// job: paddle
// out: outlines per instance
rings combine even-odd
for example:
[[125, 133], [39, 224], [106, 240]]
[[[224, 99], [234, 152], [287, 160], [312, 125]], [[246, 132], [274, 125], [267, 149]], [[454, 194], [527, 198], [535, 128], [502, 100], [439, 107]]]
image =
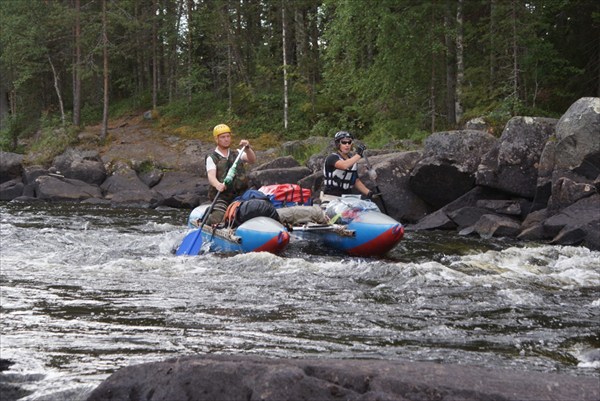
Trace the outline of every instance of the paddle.
[[[176, 256], [187, 255], [198, 255], [202, 246], [202, 230], [208, 219], [221, 193], [222, 192], [218, 192], [209, 208], [206, 211], [203, 216], [201, 224], [198, 229], [193, 231], [186, 236], [179, 247], [176, 252]], [[233, 164], [228, 171], [223, 183], [228, 186], [232, 183], [236, 173], [237, 166], [246, 147], [245, 145], [239, 153]]]
[[383, 210], [386, 215], [388, 214], [387, 208], [380, 190], [377, 184], [377, 176], [376, 172], [372, 167], [367, 157], [366, 153], [363, 153], [363, 157], [365, 161], [369, 176], [373, 181], [375, 184], [375, 188], [378, 194], [382, 204]]

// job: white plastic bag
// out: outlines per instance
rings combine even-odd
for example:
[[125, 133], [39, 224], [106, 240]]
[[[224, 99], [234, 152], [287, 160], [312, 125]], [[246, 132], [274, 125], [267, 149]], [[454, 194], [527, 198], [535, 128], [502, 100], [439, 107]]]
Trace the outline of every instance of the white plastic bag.
[[335, 223], [347, 224], [363, 212], [372, 211], [380, 212], [380, 210], [376, 204], [369, 200], [361, 200], [359, 195], [354, 196], [350, 195], [351, 196], [344, 196], [331, 200], [327, 205], [325, 214]]

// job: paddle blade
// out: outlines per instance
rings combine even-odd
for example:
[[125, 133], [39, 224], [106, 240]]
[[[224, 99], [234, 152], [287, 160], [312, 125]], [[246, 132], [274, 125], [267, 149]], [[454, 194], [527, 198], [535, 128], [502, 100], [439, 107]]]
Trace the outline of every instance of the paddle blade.
[[186, 255], [190, 255], [194, 256], [199, 254], [202, 244], [202, 229], [198, 229], [191, 232], [186, 236], [177, 250], [176, 253], [177, 256]]

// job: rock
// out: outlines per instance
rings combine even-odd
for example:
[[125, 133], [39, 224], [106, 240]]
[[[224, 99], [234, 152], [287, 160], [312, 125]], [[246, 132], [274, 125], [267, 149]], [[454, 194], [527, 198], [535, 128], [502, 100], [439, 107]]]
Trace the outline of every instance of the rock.
[[598, 193], [598, 191], [593, 184], [577, 182], [570, 178], [566, 177], [559, 177], [552, 187], [552, 195], [550, 205], [552, 209], [557, 210], [568, 206], [582, 199]]
[[381, 199], [385, 204], [390, 216], [404, 223], [414, 223], [431, 211], [431, 208], [419, 197], [412, 191], [409, 184], [411, 172], [421, 157], [421, 153], [416, 151], [405, 152], [385, 154], [368, 157], [376, 176], [376, 182], [369, 175], [364, 161], [359, 164], [359, 176], [368, 188], [374, 190], [377, 184], [381, 193]]
[[149, 187], [141, 181], [134, 170], [128, 167], [123, 167], [105, 180], [100, 187], [104, 192], [107, 199], [111, 199], [113, 194], [116, 194], [122, 191], [134, 191], [145, 192], [149, 191]]
[[487, 199], [483, 199], [476, 202], [476, 207], [484, 208], [497, 214], [511, 215], [514, 216], [525, 217], [529, 212], [531, 205], [531, 203], [525, 199], [512, 200], [498, 199], [491, 200]]
[[545, 144], [552, 134], [557, 123], [556, 119], [526, 117], [513, 117], [507, 124], [498, 142], [490, 152], [485, 155], [477, 169], [476, 178], [477, 185], [488, 186], [522, 197], [532, 199], [535, 194], [538, 175], [538, 164]]
[[333, 139], [331, 138], [316, 136], [312, 136], [302, 140], [287, 141], [281, 145], [281, 151], [283, 155], [289, 155], [298, 157], [305, 155], [310, 155], [333, 146]]
[[122, 190], [114, 194], [111, 198], [111, 206], [116, 207], [152, 208], [155, 208], [163, 203], [163, 198], [161, 194], [156, 191], [147, 188], [140, 190]]
[[261, 170], [278, 169], [282, 169], [298, 167], [301, 165], [291, 156], [283, 156], [285, 157], [280, 157], [256, 167], [252, 170]]
[[482, 238], [501, 237], [509, 237], [513, 238], [520, 234], [520, 223], [515, 219], [505, 216], [501, 216], [490, 214], [486, 214], [481, 217], [473, 227], [473, 228]]
[[22, 163], [25, 156], [19, 154], [8, 152], [0, 151], [0, 184], [14, 179], [22, 176], [23, 169]]
[[24, 185], [21, 178], [16, 178], [9, 181], [3, 182], [0, 186], [0, 201], [9, 201], [14, 199], [23, 195], [24, 189]]
[[600, 395], [597, 378], [521, 371], [484, 368], [476, 366], [440, 364], [425, 362], [416, 362], [348, 359], [344, 360], [322, 359], [272, 359], [248, 356], [206, 355], [181, 357], [159, 362], [147, 363], [123, 368], [114, 373], [90, 394], [88, 401], [129, 400], [175, 401], [202, 400], [260, 400], [264, 401], [297, 400], [352, 400], [359, 401], [378, 400], [385, 401], [420, 400], [424, 401], [445, 400], [478, 401], [485, 400], [517, 401], [550, 399], [576, 401], [596, 401]]
[[544, 229], [548, 236], [553, 237], [552, 243], [568, 245], [581, 244], [595, 250], [600, 250], [600, 229], [599, 225], [600, 219], [600, 195], [596, 194], [580, 200], [547, 219], [543, 223]]
[[36, 179], [41, 176], [49, 174], [49, 170], [41, 166], [37, 165], [28, 166], [24, 167], [23, 172], [23, 180], [24, 184], [34, 184]]
[[304, 188], [310, 188], [313, 195], [313, 199], [319, 197], [323, 182], [323, 171], [318, 171], [305, 177], [298, 181], [298, 185]]
[[261, 186], [288, 183], [296, 183], [302, 179], [313, 173], [309, 168], [302, 166], [297, 167], [256, 170], [252, 171], [248, 174], [250, 185], [256, 188], [260, 188]]
[[90, 198], [102, 198], [102, 193], [99, 187], [76, 179], [62, 178], [51, 176], [39, 176], [35, 182], [35, 191], [38, 198], [51, 201], [81, 201]]
[[[491, 213], [488, 209], [479, 207], [475, 207], [467, 206], [448, 213], [448, 217], [455, 223], [459, 230], [461, 230], [467, 227], [475, 225], [483, 215]], [[445, 227], [439, 227], [442, 228], [447, 228]]]
[[477, 207], [477, 202], [484, 200], [489, 200], [508, 199], [509, 195], [495, 189], [484, 187], [476, 187], [460, 197], [432, 214], [426, 216], [416, 224], [409, 228], [416, 230], [445, 229], [454, 229], [458, 226], [449, 216], [454, 212], [462, 208], [471, 207]]
[[551, 194], [552, 182], [552, 178], [554, 166], [555, 148], [556, 142], [552, 140], [548, 140], [541, 154], [539, 163], [538, 164], [538, 175], [535, 193], [531, 210], [532, 211], [538, 210], [546, 208]]
[[564, 170], [572, 170], [577, 174], [593, 180], [600, 174], [600, 142], [599, 138], [600, 128], [600, 97], [589, 98], [580, 99], [571, 105], [559, 121], [556, 127], [556, 140], [555, 169]]
[[86, 151], [69, 149], [62, 154], [56, 157], [53, 162], [53, 165], [62, 176], [95, 185], [101, 185], [107, 177], [107, 173], [99, 154], [95, 151]]
[[207, 196], [208, 184], [207, 178], [186, 172], [165, 172], [161, 180], [153, 189], [160, 193], [164, 200], [162, 204], [173, 207], [195, 207], [208, 200]]
[[475, 174], [483, 156], [493, 147], [497, 139], [488, 133], [477, 131], [465, 130], [435, 133], [426, 139], [423, 154], [423, 159], [419, 161], [410, 174], [410, 189], [434, 209], [440, 208], [459, 197], [473, 188], [475, 184]]
[[471, 119], [465, 123], [465, 127], [463, 127], [467, 130], [470, 130], [489, 131], [489, 126], [483, 117], [478, 117]]
[[158, 184], [162, 178], [164, 174], [163, 171], [157, 168], [153, 168], [152, 170], [139, 173], [138, 174], [139, 177], [141, 181], [149, 187], [151, 188]]
[[406, 227], [407, 231], [430, 230], [436, 229], [449, 230], [456, 229], [457, 225], [446, 213], [443, 209], [439, 209], [439, 210], [427, 215], [415, 224], [409, 225]]

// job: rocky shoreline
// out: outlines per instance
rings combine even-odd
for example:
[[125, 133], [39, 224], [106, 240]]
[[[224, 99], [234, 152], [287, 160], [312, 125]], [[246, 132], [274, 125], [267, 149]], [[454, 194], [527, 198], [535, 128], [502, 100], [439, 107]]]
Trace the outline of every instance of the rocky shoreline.
[[[580, 245], [600, 251], [600, 98], [583, 98], [574, 103], [559, 120], [517, 116], [508, 122], [500, 138], [493, 137], [482, 127], [432, 134], [420, 149], [406, 151], [368, 150], [367, 155], [377, 177], [374, 183], [363, 160], [360, 164], [360, 173], [368, 187], [380, 187], [389, 214], [406, 225], [408, 230], [452, 230], [464, 235], [501, 236], [562, 245]], [[277, 400], [281, 399], [416, 400], [547, 400], [598, 400], [600, 395], [597, 378], [485, 369], [478, 367], [395, 361], [312, 359], [280, 360], [243, 356], [206, 355], [180, 358], [123, 368], [113, 374], [90, 395], [90, 400], [183, 400], [246, 399]], [[203, 159], [214, 144], [168, 137], [165, 143], [155, 144], [151, 130], [125, 125], [113, 129], [117, 139], [110, 147], [91, 150], [82, 146], [70, 149], [55, 159], [50, 167], [26, 164], [24, 155], [1, 152], [0, 157], [0, 200], [15, 202], [80, 202], [121, 207], [155, 208], [168, 207], [190, 209], [208, 200]], [[255, 187], [277, 183], [296, 182], [318, 194], [322, 183], [321, 162], [331, 150], [328, 137], [283, 143], [281, 149], [257, 152], [263, 164], [251, 170], [250, 179]], [[5, 374], [0, 373], [2, 399], [16, 399], [27, 394]], [[323, 149], [302, 165], [289, 155], [294, 148]], [[11, 362], [0, 360], [0, 372], [6, 370]]]
[[[517, 238], [528, 241], [545, 241], [559, 245], [582, 245], [597, 251], [600, 247], [600, 98], [582, 98], [573, 104], [559, 120], [534, 117], [514, 117], [507, 124], [500, 138], [493, 137], [481, 126], [470, 129], [435, 133], [427, 138], [422, 149], [407, 151], [367, 150], [367, 155], [377, 178], [375, 183], [367, 173], [364, 159], [360, 164], [360, 176], [369, 187], [379, 186], [389, 214], [406, 225], [408, 230], [456, 230], [462, 235], [499, 236]], [[203, 160], [214, 144], [170, 138], [162, 146], [152, 146], [152, 130], [145, 128], [136, 130], [125, 123], [112, 130], [120, 135], [111, 148], [98, 150], [70, 149], [54, 159], [51, 167], [25, 165], [23, 155], [0, 152], [0, 200], [19, 202], [45, 201], [52, 202], [78, 202], [108, 204], [114, 207], [156, 207], [192, 208], [207, 201], [207, 186]], [[322, 183], [321, 162], [331, 150], [329, 138], [314, 138], [286, 143], [279, 149], [258, 152], [258, 160], [264, 162], [250, 172], [251, 183], [256, 187], [278, 183], [296, 182], [318, 194]], [[277, 156], [291, 153], [293, 148], [323, 149], [301, 165], [289, 156]]]

